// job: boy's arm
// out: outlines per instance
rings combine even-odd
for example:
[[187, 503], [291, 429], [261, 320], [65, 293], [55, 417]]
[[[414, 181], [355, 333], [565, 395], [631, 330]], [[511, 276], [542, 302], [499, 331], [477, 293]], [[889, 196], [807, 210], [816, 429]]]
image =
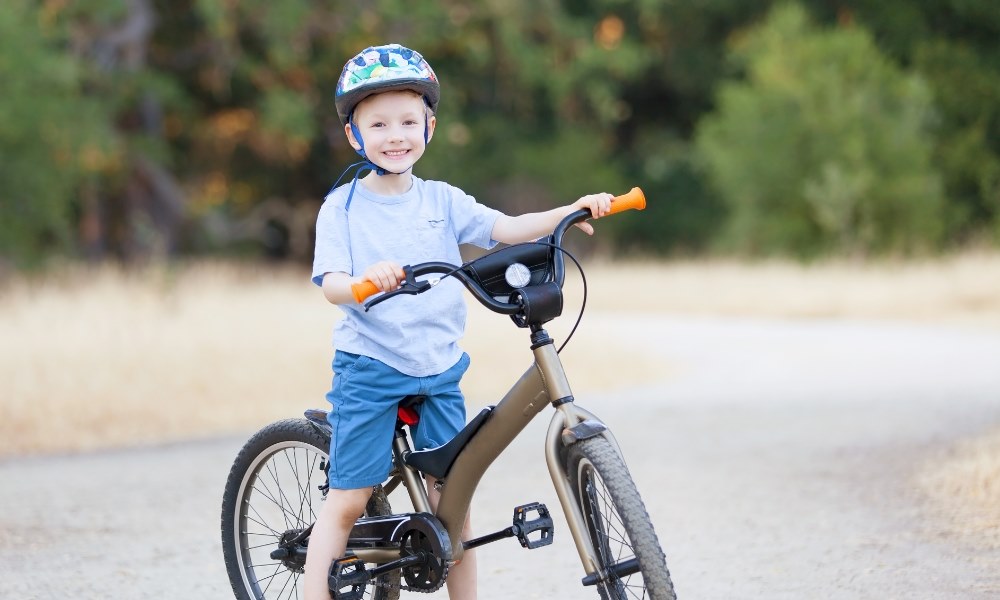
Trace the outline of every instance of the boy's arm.
[[395, 290], [406, 277], [400, 266], [388, 261], [382, 261], [371, 266], [359, 277], [355, 277], [343, 272], [331, 272], [324, 275], [322, 285], [323, 295], [331, 304], [356, 304], [351, 288], [353, 284], [371, 280], [383, 292]]
[[[491, 236], [495, 240], [503, 243], [512, 244], [536, 240], [551, 233], [561, 220], [577, 210], [584, 209], [590, 210], [593, 218], [599, 218], [608, 214], [610, 210], [612, 194], [593, 194], [581, 198], [572, 204], [542, 212], [524, 214], [514, 217], [501, 214], [497, 219], [494, 225]], [[576, 225], [589, 235], [594, 233], [593, 227], [588, 223], [584, 222]]]

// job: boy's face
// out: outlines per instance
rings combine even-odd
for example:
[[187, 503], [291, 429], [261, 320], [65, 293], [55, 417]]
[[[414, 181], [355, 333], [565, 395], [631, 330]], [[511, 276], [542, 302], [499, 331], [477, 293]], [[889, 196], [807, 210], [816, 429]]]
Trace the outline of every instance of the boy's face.
[[[370, 96], [357, 105], [354, 112], [354, 120], [364, 141], [364, 150], [369, 160], [392, 173], [402, 173], [413, 166], [422, 155], [426, 146], [424, 137], [426, 120], [428, 141], [432, 135], [436, 124], [435, 117], [427, 115], [426, 105], [422, 97], [417, 94], [404, 91], [390, 91]], [[350, 143], [357, 151], [362, 147], [352, 132], [350, 125], [345, 125], [345, 131]]]

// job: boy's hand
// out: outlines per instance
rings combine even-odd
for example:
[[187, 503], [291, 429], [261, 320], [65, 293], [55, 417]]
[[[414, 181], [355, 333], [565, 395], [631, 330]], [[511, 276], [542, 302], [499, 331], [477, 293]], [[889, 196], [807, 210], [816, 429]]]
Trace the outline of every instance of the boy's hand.
[[399, 265], [389, 261], [382, 261], [368, 267], [363, 274], [361, 280], [368, 280], [372, 282], [383, 292], [388, 292], [396, 289], [405, 278], [405, 273]]
[[[579, 199], [571, 205], [574, 210], [585, 209], [591, 212], [592, 218], [596, 219], [610, 214], [611, 202], [614, 195], [606, 193], [600, 193], [584, 196]], [[594, 233], [593, 226], [586, 222], [582, 222], [575, 225], [589, 235]]]

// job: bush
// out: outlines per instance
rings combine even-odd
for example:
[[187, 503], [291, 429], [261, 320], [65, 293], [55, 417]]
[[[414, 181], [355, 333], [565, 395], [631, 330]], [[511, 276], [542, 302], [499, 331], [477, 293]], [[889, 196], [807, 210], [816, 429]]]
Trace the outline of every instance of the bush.
[[730, 57], [745, 72], [745, 78], [728, 80], [719, 87], [716, 111], [700, 121], [695, 140], [698, 156], [713, 186], [730, 212], [719, 243], [725, 248], [760, 254], [788, 252], [803, 256], [831, 253], [861, 254], [911, 251], [939, 245], [943, 237], [943, 199], [940, 180], [931, 163], [932, 140], [928, 132], [932, 115], [931, 97], [922, 79], [902, 71], [880, 54], [868, 33], [857, 25], [822, 31], [809, 22], [804, 11], [794, 4], [775, 7], [764, 23], [736, 42]]
[[0, 261], [20, 265], [34, 264], [48, 252], [69, 247], [74, 241], [74, 194], [87, 174], [101, 169], [115, 156], [107, 110], [100, 102], [78, 98], [82, 75], [80, 64], [60, 46], [61, 41], [53, 26], [47, 29], [31, 2], [12, 0], [0, 13], [0, 79], [5, 86], [0, 98], [0, 209]]

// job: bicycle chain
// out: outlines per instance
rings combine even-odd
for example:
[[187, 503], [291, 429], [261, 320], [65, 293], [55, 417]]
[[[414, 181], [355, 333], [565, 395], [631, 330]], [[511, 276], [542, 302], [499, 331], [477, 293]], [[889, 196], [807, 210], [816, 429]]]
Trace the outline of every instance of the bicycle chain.
[[[440, 590], [443, 586], [447, 579], [449, 571], [449, 567], [445, 565], [440, 579], [435, 587], [431, 588], [424, 588], [407, 586], [402, 583], [404, 580], [400, 576], [400, 582], [399, 589], [404, 591], [430, 594]], [[379, 581], [379, 577], [367, 584], [379, 589], [390, 590], [394, 587], [389, 582]]]
[[443, 567], [442, 574], [434, 587], [428, 588], [415, 587], [404, 585], [401, 583], [406, 580], [401, 578], [400, 590], [402, 590], [420, 593], [424, 593], [428, 594], [436, 592], [443, 586], [447, 579], [449, 572], [449, 567], [447, 563]]

